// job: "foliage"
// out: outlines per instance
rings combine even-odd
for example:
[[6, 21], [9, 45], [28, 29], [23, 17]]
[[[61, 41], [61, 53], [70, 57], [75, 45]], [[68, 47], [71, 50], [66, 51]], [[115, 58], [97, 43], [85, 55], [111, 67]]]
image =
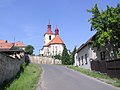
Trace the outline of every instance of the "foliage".
[[92, 18], [89, 19], [89, 21], [91, 24], [91, 30], [95, 30], [97, 31], [96, 33], [96, 37], [94, 41], [93, 46], [100, 47], [98, 46], [102, 46], [106, 48], [106, 51], [111, 52], [109, 51], [113, 51], [114, 57], [115, 59], [117, 55], [116, 53], [118, 52], [118, 48], [120, 45], [120, 4], [117, 5], [117, 7], [113, 7], [107, 6], [107, 9], [100, 12], [100, 9], [99, 11], [98, 7], [96, 3], [95, 6], [90, 10], [87, 11], [91, 13], [92, 13]]
[[35, 90], [36, 84], [37, 84], [41, 73], [41, 69], [40, 66], [32, 64], [28, 64], [30, 65], [26, 66], [26, 68], [25, 68], [23, 73], [21, 73], [20, 77], [12, 82], [10, 86], [5, 89], [10, 90]]
[[54, 58], [57, 59], [61, 60], [61, 55], [55, 55]]
[[31, 45], [27, 45], [25, 49], [26, 54], [32, 55], [34, 50], [34, 47]]
[[73, 66], [74, 62], [74, 58], [76, 51], [76, 47], [75, 45], [74, 49], [71, 54], [71, 61], [72, 59], [71, 63]]
[[66, 46], [64, 44], [64, 48], [62, 54], [61, 61], [62, 59], [62, 64], [65, 65], [70, 65], [71, 63], [69, 54], [68, 54]]
[[120, 58], [120, 51], [118, 51], [118, 58]]

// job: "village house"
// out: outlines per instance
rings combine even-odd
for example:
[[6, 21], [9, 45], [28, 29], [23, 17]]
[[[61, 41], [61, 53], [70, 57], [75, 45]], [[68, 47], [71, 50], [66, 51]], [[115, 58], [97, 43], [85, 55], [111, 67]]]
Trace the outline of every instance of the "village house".
[[14, 44], [12, 43], [8, 43], [8, 41], [6, 40], [0, 40], [0, 50], [8, 50], [12, 48], [13, 46], [14, 48]]
[[12, 47], [18, 47], [23, 50], [25, 50], [26, 45], [22, 42], [19, 41], [14, 43], [11, 43], [6, 40], [0, 40], [0, 50], [9, 50], [14, 48]]
[[55, 32], [55, 33], [52, 32], [50, 22], [49, 22], [47, 26], [48, 26], [47, 29], [47, 31], [44, 35], [44, 45], [42, 49], [40, 51], [40, 55], [46, 56], [50, 56], [61, 55], [63, 51], [64, 46], [64, 42], [62, 40], [59, 35], [59, 31], [58, 27], [56, 27]]
[[77, 50], [74, 58], [75, 58], [74, 61], [75, 59], [75, 64], [73, 65], [78, 66], [82, 68], [89, 69], [91, 70], [91, 61], [96, 59], [97, 58], [96, 55], [96, 51], [95, 53], [92, 47], [91, 48], [91, 43], [92, 39], [96, 36], [92, 36], [86, 43], [81, 45]]
[[26, 45], [22, 42], [18, 41], [19, 42], [15, 42], [14, 46], [19, 47], [21, 49], [25, 50]]

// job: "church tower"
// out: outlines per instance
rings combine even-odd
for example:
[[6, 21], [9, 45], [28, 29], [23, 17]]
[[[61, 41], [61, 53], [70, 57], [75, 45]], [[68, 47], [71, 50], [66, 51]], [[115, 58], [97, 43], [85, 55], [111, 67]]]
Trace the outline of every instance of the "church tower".
[[51, 29], [51, 27], [50, 20], [47, 26], [47, 31], [44, 35], [44, 43], [43, 47], [40, 51], [40, 54], [44, 56], [49, 56], [62, 55], [62, 54], [64, 47], [64, 43], [60, 37], [59, 32], [59, 31], [58, 27], [56, 27], [54, 34]]
[[52, 32], [51, 27], [50, 20], [47, 26], [47, 31], [44, 35], [44, 46], [48, 44], [55, 36], [56, 35]]

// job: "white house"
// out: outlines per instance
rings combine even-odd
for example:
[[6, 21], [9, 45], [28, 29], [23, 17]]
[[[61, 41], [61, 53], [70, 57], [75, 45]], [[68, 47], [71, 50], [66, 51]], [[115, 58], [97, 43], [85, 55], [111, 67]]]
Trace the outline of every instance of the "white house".
[[44, 56], [50, 56], [61, 55], [63, 51], [64, 46], [64, 42], [62, 40], [59, 35], [59, 31], [57, 27], [56, 26], [55, 33], [52, 32], [50, 23], [49, 21], [47, 31], [44, 35], [44, 45], [42, 49], [40, 50], [40, 54]]
[[86, 43], [81, 45], [76, 52], [74, 59], [75, 57], [75, 64], [73, 65], [77, 66], [87, 69], [91, 69], [91, 62], [90, 64], [91, 60], [95, 60], [97, 57], [96, 58], [96, 53], [94, 51], [91, 46], [91, 42], [94, 37], [94, 36], [90, 38]]

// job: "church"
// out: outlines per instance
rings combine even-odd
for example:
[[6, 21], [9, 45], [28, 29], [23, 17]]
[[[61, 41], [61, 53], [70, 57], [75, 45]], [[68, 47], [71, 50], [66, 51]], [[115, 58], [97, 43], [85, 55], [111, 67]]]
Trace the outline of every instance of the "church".
[[62, 54], [64, 47], [64, 43], [60, 37], [59, 35], [59, 31], [58, 27], [56, 27], [55, 32], [54, 34], [51, 29], [51, 26], [50, 21], [47, 26], [47, 31], [44, 35], [44, 43], [43, 47], [40, 51], [40, 55], [45, 56], [49, 56], [62, 55]]

